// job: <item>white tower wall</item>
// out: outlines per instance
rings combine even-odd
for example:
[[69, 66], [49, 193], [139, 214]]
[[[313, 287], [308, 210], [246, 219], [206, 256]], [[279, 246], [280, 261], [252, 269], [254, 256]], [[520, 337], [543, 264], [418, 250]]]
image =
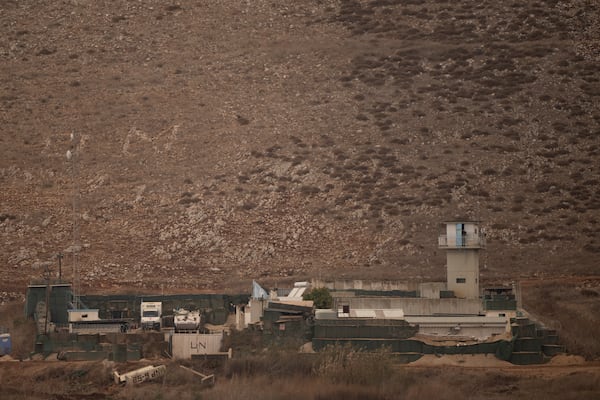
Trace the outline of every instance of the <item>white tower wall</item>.
[[455, 296], [459, 298], [475, 299], [479, 299], [479, 251], [485, 247], [485, 240], [477, 222], [466, 222], [455, 221], [444, 223], [444, 233], [439, 236], [439, 248], [446, 249], [447, 255], [447, 289], [453, 291]]
[[479, 257], [478, 250], [468, 249], [470, 250], [447, 250], [447, 289], [453, 291], [456, 297], [472, 299], [479, 297]]

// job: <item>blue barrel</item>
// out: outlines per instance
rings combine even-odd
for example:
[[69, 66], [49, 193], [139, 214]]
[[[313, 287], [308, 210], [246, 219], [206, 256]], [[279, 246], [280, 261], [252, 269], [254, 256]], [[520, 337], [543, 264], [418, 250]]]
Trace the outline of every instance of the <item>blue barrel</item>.
[[11, 353], [11, 337], [9, 333], [3, 333], [5, 334], [0, 334], [0, 356], [6, 355]]

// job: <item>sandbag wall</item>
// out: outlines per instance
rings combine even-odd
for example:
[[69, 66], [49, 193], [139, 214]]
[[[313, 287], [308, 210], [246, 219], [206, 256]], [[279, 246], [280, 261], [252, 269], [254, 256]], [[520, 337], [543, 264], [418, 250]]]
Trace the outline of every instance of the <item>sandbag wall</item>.
[[511, 319], [511, 331], [514, 338], [513, 351], [510, 358], [510, 362], [521, 365], [534, 364], [538, 364], [546, 362], [552, 357], [558, 354], [565, 352], [565, 347], [558, 343], [558, 336], [555, 330], [549, 329], [538, 325], [526, 317], [519, 317]]

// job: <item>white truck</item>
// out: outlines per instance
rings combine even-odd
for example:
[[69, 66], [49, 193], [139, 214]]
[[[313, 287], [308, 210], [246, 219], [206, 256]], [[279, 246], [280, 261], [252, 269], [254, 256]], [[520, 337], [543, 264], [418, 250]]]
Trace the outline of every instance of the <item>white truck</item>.
[[161, 328], [162, 306], [162, 302], [146, 302], [142, 301], [140, 309], [141, 318], [140, 322], [142, 329], [147, 330], [160, 330]]

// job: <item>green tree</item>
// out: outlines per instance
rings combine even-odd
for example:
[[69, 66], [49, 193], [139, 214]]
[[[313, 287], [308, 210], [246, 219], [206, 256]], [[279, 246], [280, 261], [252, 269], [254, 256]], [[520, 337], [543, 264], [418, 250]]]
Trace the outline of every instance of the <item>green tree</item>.
[[303, 297], [304, 300], [311, 300], [314, 302], [314, 306], [318, 309], [327, 309], [331, 308], [333, 303], [333, 299], [330, 293], [328, 288], [324, 287], [319, 288], [315, 288], [304, 294]]

